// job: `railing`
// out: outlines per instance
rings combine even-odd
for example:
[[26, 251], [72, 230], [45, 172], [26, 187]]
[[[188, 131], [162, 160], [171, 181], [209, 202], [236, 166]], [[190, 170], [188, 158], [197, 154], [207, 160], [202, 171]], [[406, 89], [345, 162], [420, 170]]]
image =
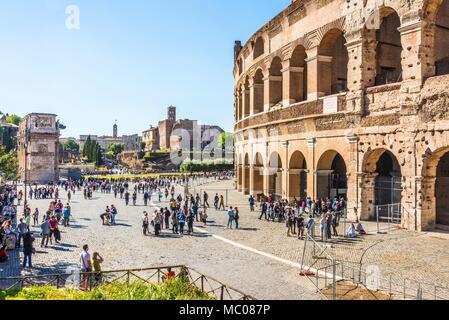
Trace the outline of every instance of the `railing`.
[[102, 271], [98, 273], [93, 272], [85, 273], [79, 271], [63, 274], [57, 274], [0, 278], [0, 287], [5, 290], [18, 289], [35, 286], [52, 286], [58, 288], [78, 288], [85, 283], [88, 290], [92, 290], [95, 286], [120, 282], [130, 285], [132, 281], [141, 281], [150, 284], [159, 284], [164, 281], [165, 273], [169, 267], [175, 273], [175, 277], [186, 280], [190, 284], [218, 300], [256, 300], [255, 298], [225, 284], [192, 268], [181, 265], [177, 266], [162, 267], [109, 271]]
[[349, 293], [358, 290], [359, 294], [356, 299], [363, 298], [373, 300], [449, 300], [449, 288], [442, 286], [410, 279], [401, 276], [396, 274], [383, 274], [378, 266], [374, 265], [363, 266], [365, 265], [339, 260], [331, 251], [331, 246], [325, 243], [319, 243], [310, 235], [307, 233], [301, 263], [301, 275], [306, 276], [323, 296], [324, 298], [333, 300], [346, 299]]
[[379, 205], [375, 207], [376, 212], [377, 232], [378, 234], [383, 233], [389, 233], [394, 230], [395, 226], [401, 225], [402, 217], [402, 206], [399, 202], [394, 204]]

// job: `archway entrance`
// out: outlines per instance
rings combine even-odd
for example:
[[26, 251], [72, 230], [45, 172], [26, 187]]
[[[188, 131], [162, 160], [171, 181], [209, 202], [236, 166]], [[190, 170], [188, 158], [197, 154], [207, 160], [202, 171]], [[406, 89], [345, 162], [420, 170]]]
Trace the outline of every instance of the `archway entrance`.
[[346, 198], [347, 192], [347, 168], [344, 159], [338, 152], [332, 150], [324, 153], [318, 162], [317, 179], [317, 194], [318, 198], [327, 198], [342, 197]]
[[301, 199], [307, 198], [307, 164], [304, 155], [299, 151], [295, 151], [291, 157], [289, 165], [288, 184], [289, 182], [289, 193], [288, 197], [291, 198], [295, 197]]
[[441, 157], [437, 167], [436, 174], [435, 188], [436, 208], [436, 224], [439, 225], [449, 226], [449, 169], [449, 151]]
[[268, 173], [269, 175], [268, 183], [269, 183], [268, 187], [269, 195], [272, 195], [276, 199], [282, 198], [282, 161], [278, 153], [275, 152], [270, 156], [268, 168], [269, 167]]
[[377, 162], [376, 171], [377, 175], [375, 179], [375, 205], [381, 205], [400, 204], [402, 196], [401, 173], [399, 164], [395, 156], [389, 151], [385, 151], [381, 156]]
[[435, 35], [434, 46], [435, 54], [434, 52], [435, 62], [435, 71], [436, 75], [440, 75], [449, 74], [449, 1], [444, 0], [438, 9], [435, 24]]

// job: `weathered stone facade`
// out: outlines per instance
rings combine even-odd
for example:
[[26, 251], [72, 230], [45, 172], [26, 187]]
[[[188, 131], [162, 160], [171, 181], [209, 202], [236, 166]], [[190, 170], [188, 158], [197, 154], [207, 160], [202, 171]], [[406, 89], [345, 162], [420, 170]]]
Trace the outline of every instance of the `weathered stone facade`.
[[45, 184], [49, 182], [55, 182], [59, 180], [59, 139], [60, 135], [59, 124], [54, 114], [34, 113], [26, 115], [19, 126], [18, 143], [18, 151], [19, 171], [22, 181], [26, 181], [31, 184], [36, 183], [41, 184]]
[[244, 46], [236, 46], [235, 77], [235, 139], [238, 189], [247, 194], [272, 194], [288, 198], [309, 196], [315, 199], [339, 195], [347, 197], [349, 212], [351, 218], [374, 219], [377, 205], [396, 204], [400, 206], [402, 226], [414, 230], [426, 230], [449, 225], [449, 198], [446, 191], [449, 187], [449, 111], [447, 103], [449, 95], [449, 0], [381, 0], [298, 0], [254, 34]]

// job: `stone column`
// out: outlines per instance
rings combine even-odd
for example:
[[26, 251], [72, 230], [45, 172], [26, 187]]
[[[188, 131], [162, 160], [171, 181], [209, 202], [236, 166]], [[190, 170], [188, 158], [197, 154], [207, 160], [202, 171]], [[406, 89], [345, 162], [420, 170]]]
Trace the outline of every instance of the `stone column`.
[[255, 96], [255, 88], [254, 79], [252, 78], [250, 78], [249, 83], [249, 108], [251, 117], [253, 115], [254, 115]]
[[317, 47], [307, 50], [307, 57], [306, 61], [307, 65], [308, 93], [308, 100], [313, 100], [323, 96], [329, 95], [331, 94], [332, 74], [332, 61], [333, 57], [329, 56], [319, 55], [318, 52], [318, 47]]
[[242, 182], [242, 165], [240, 164], [238, 165], [237, 166], [237, 190], [238, 192], [242, 192], [242, 187], [243, 183]]
[[312, 197], [312, 199], [316, 200], [317, 198], [316, 181], [315, 169], [316, 170], [315, 148], [317, 142], [315, 138], [314, 138], [307, 140], [307, 145], [310, 150], [312, 151], [308, 153], [311, 154], [311, 159], [309, 158], [307, 162], [308, 166], [307, 183], [307, 190], [308, 196]]
[[347, 201], [348, 215], [351, 217], [355, 217], [359, 212], [359, 199], [360, 199], [358, 191], [359, 187], [359, 176], [357, 173], [359, 169], [358, 148], [359, 136], [352, 134], [354, 135], [349, 135], [345, 138], [349, 144], [349, 160], [347, 173], [347, 182], [348, 186], [347, 193]]
[[246, 108], [245, 101], [245, 90], [246, 92], [244, 85], [241, 86], [240, 95], [240, 119], [244, 119], [245, 117], [245, 106]]
[[283, 87], [283, 107], [287, 107], [290, 105], [304, 100], [303, 82], [304, 80], [303, 76], [304, 68], [302, 67], [290, 67], [290, 60], [284, 60], [283, 63], [282, 75]]
[[376, 51], [377, 47], [376, 32], [375, 30], [357, 30], [344, 35], [347, 41], [346, 45], [348, 52], [348, 91], [346, 100], [347, 102], [347, 111], [354, 111], [362, 114], [365, 112], [364, 107], [364, 89], [375, 85], [376, 71]]
[[283, 184], [281, 188], [282, 190], [282, 195], [288, 198], [289, 196], [289, 163], [288, 154], [289, 142], [287, 141], [282, 143], [282, 144], [284, 151], [285, 156], [284, 159], [286, 159], [283, 163], [284, 167], [281, 174], [282, 174], [282, 184]]
[[378, 175], [378, 173], [359, 173], [361, 196], [360, 201], [360, 205], [361, 211], [360, 209], [358, 213], [359, 219], [363, 220], [376, 219], [375, 204], [375, 190], [376, 178]]
[[417, 190], [420, 194], [419, 201], [417, 207], [417, 224], [418, 231], [426, 231], [431, 229], [435, 227], [436, 221], [436, 212], [437, 212], [435, 192], [436, 182], [436, 177], [417, 177]]

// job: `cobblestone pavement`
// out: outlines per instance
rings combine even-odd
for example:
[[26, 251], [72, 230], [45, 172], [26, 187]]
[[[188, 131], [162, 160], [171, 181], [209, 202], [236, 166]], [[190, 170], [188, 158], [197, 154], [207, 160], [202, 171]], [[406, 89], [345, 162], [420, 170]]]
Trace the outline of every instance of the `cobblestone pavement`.
[[[23, 275], [51, 274], [71, 271], [78, 266], [79, 255], [84, 244], [89, 244], [91, 253], [97, 250], [104, 258], [103, 270], [110, 270], [184, 264], [259, 299], [322, 299], [309, 279], [298, 276], [298, 268], [275, 260], [257, 253], [253, 253], [212, 237], [210, 233], [197, 232], [192, 236], [181, 237], [165, 230], [161, 238], [142, 235], [141, 224], [142, 211], [147, 210], [150, 214], [154, 208], [143, 206], [142, 194], [139, 195], [138, 206], [125, 206], [124, 200], [114, 198], [113, 194], [94, 193], [93, 200], [84, 200], [80, 191], [76, 193], [72, 198], [72, 213], [74, 218], [69, 227], [60, 227], [62, 234], [62, 243], [58, 245], [51, 245], [47, 248], [40, 248], [39, 227], [32, 227], [35, 232], [37, 253], [33, 257], [33, 269], [21, 270], [17, 251], [11, 253], [11, 261], [6, 265], [1, 265], [0, 277]], [[118, 210], [117, 226], [102, 226], [99, 216], [107, 205], [115, 204]], [[31, 200], [32, 211], [37, 207], [42, 214], [48, 207], [49, 200]], [[206, 231], [220, 230], [221, 215], [217, 214], [216, 218], [210, 217], [211, 223], [218, 226]], [[249, 236], [255, 233], [250, 230], [242, 231], [242, 235]], [[61, 192], [62, 200], [66, 201], [65, 192]], [[228, 235], [235, 237], [232, 230]], [[169, 203], [161, 203], [164, 207]]]
[[[227, 195], [229, 205], [239, 206], [240, 212], [240, 230], [227, 229], [227, 211], [208, 210], [209, 222], [205, 228], [199, 223], [194, 236], [181, 238], [165, 231], [161, 238], [141, 236], [141, 216], [144, 209], [151, 213], [154, 208], [139, 206], [125, 206], [124, 200], [116, 199], [110, 194], [94, 193], [94, 200], [86, 201], [78, 191], [72, 202], [72, 209], [75, 219], [70, 227], [62, 229], [63, 244], [40, 249], [34, 257], [34, 270], [22, 270], [22, 274], [45, 274], [64, 271], [77, 265], [79, 254], [84, 243], [88, 243], [93, 251], [99, 251], [105, 259], [103, 270], [148, 267], [166, 265], [185, 264], [258, 298], [285, 299], [321, 299], [308, 279], [298, 276], [298, 269], [305, 242], [286, 235], [286, 229], [283, 223], [262, 221], [258, 219], [259, 212], [250, 213], [246, 197], [232, 190], [233, 184], [228, 180], [190, 188], [194, 193], [207, 189], [211, 199], [216, 192]], [[376, 224], [366, 222], [367, 236], [351, 241], [340, 238], [333, 241], [329, 251], [340, 260], [363, 266], [377, 265], [383, 274], [444, 287], [449, 287], [449, 234], [432, 232], [418, 233], [402, 230], [393, 230], [388, 234], [377, 234]], [[99, 216], [105, 206], [115, 204], [119, 211], [117, 218], [118, 225], [113, 227], [102, 226]], [[11, 267], [1, 270], [2, 276], [16, 275], [21, 272], [16, 256], [12, 256]], [[38, 207], [42, 213], [48, 204], [47, 200], [33, 200], [31, 208]], [[270, 255], [287, 260], [290, 264], [274, 259]], [[155, 202], [154, 206], [166, 206], [169, 204]], [[185, 190], [180, 187], [177, 191], [181, 193]], [[342, 234], [344, 224], [339, 227]]]

